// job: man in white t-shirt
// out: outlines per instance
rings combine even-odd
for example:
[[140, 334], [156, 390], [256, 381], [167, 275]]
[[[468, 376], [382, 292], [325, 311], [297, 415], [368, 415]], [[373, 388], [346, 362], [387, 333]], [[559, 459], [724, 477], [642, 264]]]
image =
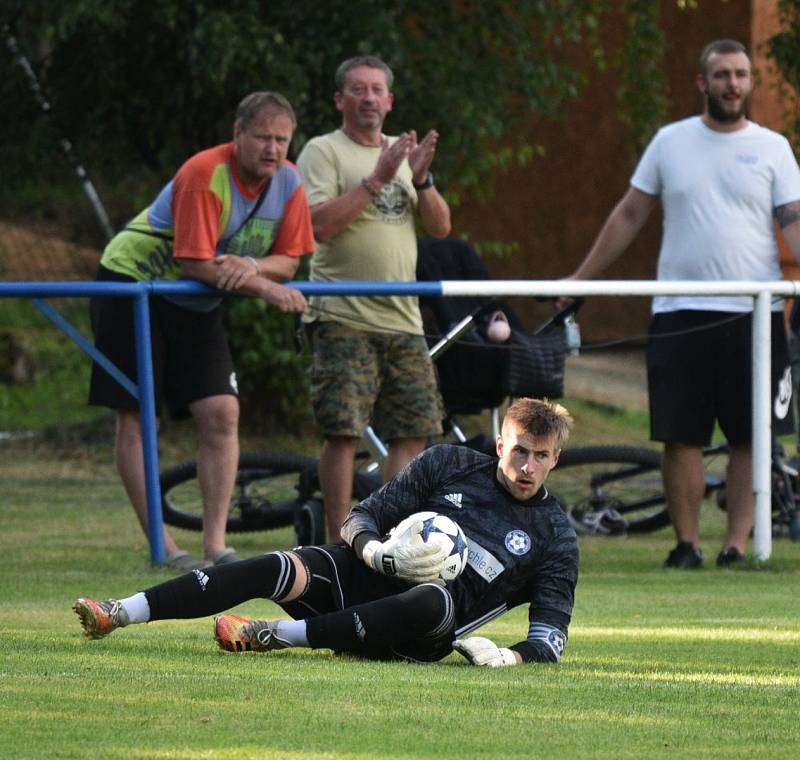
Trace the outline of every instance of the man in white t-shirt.
[[[590, 279], [606, 269], [633, 241], [659, 198], [663, 209], [663, 234], [658, 263], [658, 280], [739, 280], [766, 281], [782, 279], [774, 227], [776, 220], [793, 255], [800, 262], [800, 171], [787, 139], [746, 119], [746, 109], [752, 86], [751, 62], [743, 45], [731, 39], [711, 42], [701, 54], [697, 85], [705, 100], [703, 114], [664, 126], [651, 141], [634, 173], [629, 188], [606, 221], [594, 245], [571, 279]], [[664, 442], [664, 478], [669, 511], [678, 542], [664, 563], [666, 567], [695, 568], [703, 565], [699, 544], [699, 515], [705, 487], [702, 454], [717, 421], [731, 446], [726, 490], [728, 529], [717, 564], [724, 567], [742, 562], [753, 521], [751, 401], [751, 335], [752, 301], [751, 297], [661, 296], [655, 298], [647, 357], [652, 439]], [[772, 344], [776, 426], [789, 424], [791, 385], [780, 299], [773, 304]]]
[[[346, 280], [415, 281], [417, 246], [414, 215], [417, 211], [426, 235], [445, 238], [450, 230], [450, 209], [435, 186], [430, 169], [439, 135], [431, 129], [419, 142], [414, 130], [389, 138], [382, 133], [383, 122], [392, 108], [392, 71], [385, 62], [371, 55], [344, 60], [336, 72], [335, 106], [342, 115], [342, 128], [309, 141], [297, 159], [310, 203], [314, 234], [319, 245], [312, 259], [311, 279], [332, 282]], [[338, 541], [341, 526], [350, 509], [354, 459], [363, 431], [371, 420], [390, 448], [382, 473], [386, 482], [423, 448], [427, 437], [441, 433], [442, 406], [432, 362], [428, 355], [417, 296], [317, 296], [309, 299], [313, 361], [311, 384], [312, 406], [325, 438], [319, 468], [330, 540]]]

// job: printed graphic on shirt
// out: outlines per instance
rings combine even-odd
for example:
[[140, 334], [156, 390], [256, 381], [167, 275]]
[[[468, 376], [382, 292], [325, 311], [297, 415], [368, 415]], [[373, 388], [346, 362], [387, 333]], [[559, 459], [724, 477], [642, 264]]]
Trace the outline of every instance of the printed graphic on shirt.
[[[155, 245], [142, 255], [139, 259], [134, 261], [134, 265], [143, 278], [147, 280], [160, 279], [174, 279], [180, 276], [180, 267], [174, 260], [172, 242], [165, 240], [154, 240]], [[144, 250], [144, 246], [139, 246], [140, 250]], [[157, 237], [152, 234], [151, 239]]]
[[498, 560], [487, 550], [470, 537], [468, 544], [468, 565], [488, 582], [495, 580], [504, 570], [502, 563]]
[[275, 220], [254, 217], [241, 227], [233, 236], [228, 243], [226, 253], [243, 256], [262, 257], [267, 253], [272, 243], [272, 237], [275, 226]]
[[408, 221], [411, 211], [411, 203], [409, 194], [404, 185], [396, 179], [383, 186], [378, 194], [373, 200], [374, 207], [381, 213], [387, 223], [400, 225]]

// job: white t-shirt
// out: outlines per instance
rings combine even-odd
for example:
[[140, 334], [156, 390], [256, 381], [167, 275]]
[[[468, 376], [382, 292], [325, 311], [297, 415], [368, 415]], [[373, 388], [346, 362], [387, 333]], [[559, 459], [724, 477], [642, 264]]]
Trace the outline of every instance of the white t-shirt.
[[[769, 281], [782, 279], [773, 218], [773, 208], [800, 199], [800, 171], [788, 141], [781, 135], [751, 122], [741, 130], [725, 133], [710, 129], [696, 116], [662, 127], [649, 144], [631, 179], [631, 185], [644, 193], [660, 196], [663, 209], [663, 234], [658, 263], [657, 280], [724, 280]], [[653, 313], [684, 309], [745, 312], [753, 310], [750, 296], [656, 296], [653, 301]], [[779, 303], [772, 308], [780, 311]]]

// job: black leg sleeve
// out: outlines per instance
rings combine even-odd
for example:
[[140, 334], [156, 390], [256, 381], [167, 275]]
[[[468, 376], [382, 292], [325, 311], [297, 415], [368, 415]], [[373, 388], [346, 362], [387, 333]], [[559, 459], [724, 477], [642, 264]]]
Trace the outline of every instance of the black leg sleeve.
[[384, 657], [396, 646], [425, 637], [433, 637], [444, 634], [452, 625], [454, 612], [452, 598], [447, 590], [435, 584], [423, 584], [392, 596], [307, 620], [307, 636], [311, 646], [358, 654], [367, 657]]
[[195, 618], [216, 614], [227, 610], [245, 601], [256, 598], [280, 599], [291, 589], [295, 576], [294, 565], [284, 552], [272, 552], [260, 556], [191, 572], [182, 576], [150, 588], [144, 591], [150, 607], [151, 620]]

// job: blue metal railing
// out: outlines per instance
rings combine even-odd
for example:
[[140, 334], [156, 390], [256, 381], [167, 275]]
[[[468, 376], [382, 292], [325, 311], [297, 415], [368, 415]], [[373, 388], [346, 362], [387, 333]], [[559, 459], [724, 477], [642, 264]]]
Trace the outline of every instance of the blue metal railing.
[[[150, 318], [148, 302], [149, 295], [201, 295], [215, 291], [194, 281], [161, 281], [130, 283], [98, 282], [12, 282], [0, 283], [0, 298], [29, 298], [45, 317], [72, 339], [75, 343], [139, 401], [141, 422], [148, 521], [148, 533], [152, 563], [162, 565], [166, 558], [163, 536], [163, 523], [159, 477], [155, 399], [150, 344]], [[99, 351], [62, 315], [42, 298], [71, 298], [92, 296], [133, 298], [137, 369], [136, 385]], [[352, 294], [357, 295], [442, 295], [441, 282], [415, 283], [411, 282], [381, 283], [356, 281], [331, 283], [298, 281], [290, 284], [308, 295]]]

